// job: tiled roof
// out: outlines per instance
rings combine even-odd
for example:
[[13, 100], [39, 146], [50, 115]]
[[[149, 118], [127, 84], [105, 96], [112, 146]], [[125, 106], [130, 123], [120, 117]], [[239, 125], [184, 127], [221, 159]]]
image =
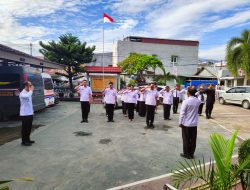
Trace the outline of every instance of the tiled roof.
[[121, 73], [122, 71], [120, 67], [110, 67], [94, 66], [86, 66], [85, 69], [87, 73], [104, 73], [102, 72], [107, 73]]

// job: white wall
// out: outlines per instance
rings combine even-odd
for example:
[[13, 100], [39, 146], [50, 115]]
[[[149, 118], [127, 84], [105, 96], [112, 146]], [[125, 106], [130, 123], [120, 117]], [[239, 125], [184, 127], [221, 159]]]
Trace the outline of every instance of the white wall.
[[[129, 56], [129, 53], [133, 52], [151, 55], [157, 55], [157, 56], [164, 64], [167, 71], [172, 73], [173, 71], [173, 66], [171, 62], [171, 56], [173, 55], [178, 56], [178, 64], [176, 64], [177, 68], [177, 74], [180, 75], [192, 75], [196, 73], [197, 72], [198, 56], [198, 52], [199, 46], [194, 46], [172, 45], [164, 44], [144, 43], [140, 42], [120, 41], [120, 40], [114, 45], [113, 52], [113, 65], [116, 66], [118, 62], [122, 61], [124, 59]], [[159, 69], [157, 69], [155, 73], [159, 74], [161, 73]]]

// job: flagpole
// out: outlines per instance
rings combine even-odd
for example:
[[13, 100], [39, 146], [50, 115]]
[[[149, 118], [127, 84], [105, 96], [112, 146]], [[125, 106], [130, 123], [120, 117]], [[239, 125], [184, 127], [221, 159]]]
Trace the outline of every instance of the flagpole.
[[103, 84], [105, 89], [104, 73], [104, 22], [103, 24], [102, 30], [103, 34], [103, 47], [102, 60], [103, 74]]

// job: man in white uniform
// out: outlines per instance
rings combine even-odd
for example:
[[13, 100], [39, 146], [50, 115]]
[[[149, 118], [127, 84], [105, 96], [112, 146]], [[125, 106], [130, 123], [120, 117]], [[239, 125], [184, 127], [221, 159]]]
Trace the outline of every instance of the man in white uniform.
[[176, 114], [178, 109], [178, 107], [180, 100], [181, 97], [180, 88], [177, 84], [176, 87], [173, 91], [172, 89], [173, 99], [173, 113]]
[[35, 141], [30, 140], [30, 136], [32, 127], [33, 118], [34, 110], [33, 111], [32, 95], [34, 90], [34, 86], [28, 81], [27, 80], [24, 84], [24, 88], [20, 94], [19, 96], [20, 102], [20, 114], [22, 122], [22, 128], [21, 132], [22, 136], [22, 145], [25, 146], [31, 146]]
[[109, 87], [107, 87], [103, 92], [104, 97], [105, 96], [106, 112], [108, 117], [108, 121], [106, 122], [114, 122], [113, 118], [114, 114], [114, 108], [116, 101], [117, 97], [117, 93], [116, 89], [113, 88], [113, 82], [109, 82]]
[[128, 113], [128, 117], [131, 122], [134, 118], [134, 112], [135, 106], [137, 102], [138, 95], [138, 91], [134, 89], [134, 86], [129, 84], [129, 86], [128, 84], [129, 90], [125, 91], [124, 94], [126, 94], [127, 98], [127, 103]]
[[76, 89], [80, 95], [81, 108], [82, 114], [82, 119], [81, 123], [85, 122], [88, 123], [88, 117], [90, 110], [90, 103], [92, 100], [92, 91], [90, 87], [88, 86], [87, 85], [87, 80], [83, 80], [83, 82], [77, 87], [76, 88]]
[[153, 83], [151, 83], [149, 88], [143, 88], [142, 91], [143, 91], [145, 96], [146, 112], [146, 123], [148, 128], [154, 128], [153, 122], [154, 124], [155, 109], [157, 104], [158, 92], [155, 88], [155, 84]]
[[195, 96], [195, 91], [191, 89], [188, 92], [188, 99], [184, 100], [181, 106], [181, 108], [179, 120], [179, 125], [182, 129], [183, 149], [183, 153], [179, 154], [183, 157], [189, 159], [193, 159], [194, 154], [196, 147], [197, 132], [198, 118], [198, 112], [199, 106], [201, 103], [201, 101], [193, 96]]
[[164, 120], [171, 120], [170, 118], [170, 114], [171, 106], [173, 103], [173, 95], [171, 91], [170, 93], [170, 89], [169, 86], [166, 86], [164, 90], [163, 88], [160, 92], [161, 95], [162, 93], [163, 99], [163, 106]]

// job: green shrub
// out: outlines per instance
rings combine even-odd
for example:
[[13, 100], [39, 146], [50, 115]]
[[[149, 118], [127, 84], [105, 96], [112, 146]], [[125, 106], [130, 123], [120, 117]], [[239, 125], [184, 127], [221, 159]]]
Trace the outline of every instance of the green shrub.
[[[247, 158], [249, 155], [250, 157], [250, 139], [245, 140], [242, 144], [241, 144], [239, 149], [238, 150], [238, 159], [240, 164], [244, 162]], [[248, 168], [250, 168], [250, 164], [249, 163]]]

